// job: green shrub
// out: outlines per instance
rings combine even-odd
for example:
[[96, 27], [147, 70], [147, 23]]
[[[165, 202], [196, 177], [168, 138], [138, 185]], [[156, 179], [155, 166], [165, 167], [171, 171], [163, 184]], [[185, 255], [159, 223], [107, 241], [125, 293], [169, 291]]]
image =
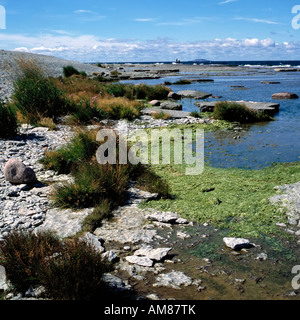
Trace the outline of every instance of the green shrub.
[[99, 108], [93, 107], [87, 99], [84, 99], [81, 101], [73, 104], [72, 111], [67, 121], [67, 124], [72, 125], [90, 124], [94, 121], [100, 121], [108, 118], [108, 114], [103, 110]]
[[63, 75], [66, 77], [71, 77], [73, 75], [80, 75], [80, 73], [77, 69], [72, 66], [68, 65], [70, 66], [63, 67]]
[[59, 240], [50, 232], [39, 233], [35, 235], [27, 232], [20, 232], [14, 231], [4, 238], [4, 239], [0, 244], [0, 264], [4, 266], [6, 271], [7, 277], [17, 292], [23, 293], [28, 290], [29, 286], [40, 285], [40, 277], [41, 261], [57, 252], [61, 247]]
[[257, 112], [253, 111], [248, 108], [243, 104], [232, 102], [223, 101], [216, 103], [214, 110], [214, 118], [218, 120], [224, 120], [232, 122], [249, 123], [257, 122], [262, 121], [268, 121], [272, 119], [271, 117], [261, 112]]
[[15, 135], [17, 131], [17, 125], [18, 127], [16, 116], [13, 110], [12, 109], [9, 105], [5, 105], [1, 100], [0, 103], [0, 138], [4, 138]]
[[114, 206], [122, 204], [125, 199], [125, 191], [129, 182], [129, 177], [127, 171], [127, 166], [123, 165], [110, 165], [112, 164], [100, 165], [95, 161], [87, 163], [82, 163], [72, 172], [74, 179], [74, 183], [70, 183], [58, 186], [54, 195], [54, 200], [56, 205], [62, 208], [85, 208], [98, 206], [103, 200], [107, 200]]
[[103, 281], [103, 274], [112, 270], [111, 265], [107, 262], [102, 260], [101, 253], [95, 250], [92, 246], [81, 240], [75, 239], [66, 242], [66, 244], [61, 251], [59, 255], [53, 256], [49, 259], [43, 261], [43, 267], [41, 270], [41, 281], [46, 290], [47, 295], [56, 300], [98, 300], [101, 296], [105, 295], [105, 285]]
[[162, 85], [148, 86], [150, 85], [140, 84], [139, 84], [134, 87], [135, 94], [135, 98], [138, 99], [151, 101], [152, 100], [162, 100], [167, 99], [167, 97], [170, 91], [170, 89]]
[[18, 110], [28, 119], [29, 123], [33, 124], [37, 123], [40, 119], [45, 117], [50, 118], [66, 114], [70, 108], [70, 106], [62, 91], [57, 88], [52, 80], [45, 77], [43, 73], [38, 66], [31, 66], [25, 65], [22, 74], [15, 80], [14, 85], [13, 103], [17, 110]]
[[66, 174], [70, 173], [72, 168], [76, 167], [77, 164], [82, 161], [88, 161], [95, 157], [97, 149], [100, 145], [96, 140], [96, 134], [92, 132], [86, 132], [82, 131], [77, 133], [67, 145], [62, 147], [56, 151], [45, 152], [45, 156], [41, 159], [41, 163], [49, 170], [53, 170], [61, 174], [62, 173]]
[[105, 88], [105, 90], [108, 94], [113, 96], [116, 97], [125, 97], [128, 99], [133, 100], [134, 98], [134, 89], [132, 85], [128, 85], [117, 83], [119, 84], [107, 84]]

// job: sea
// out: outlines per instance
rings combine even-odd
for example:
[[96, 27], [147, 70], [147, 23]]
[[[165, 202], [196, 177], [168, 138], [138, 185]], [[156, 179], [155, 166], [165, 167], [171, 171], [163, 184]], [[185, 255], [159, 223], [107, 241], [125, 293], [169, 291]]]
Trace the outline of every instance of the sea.
[[[207, 163], [215, 167], [228, 168], [254, 169], [258, 170], [279, 163], [300, 161], [300, 99], [286, 100], [272, 100], [272, 94], [280, 92], [291, 92], [297, 94], [300, 98], [300, 72], [276, 72], [274, 68], [300, 68], [300, 61], [199, 61], [180, 62], [184, 64], [235, 66], [246, 68], [241, 72], [232, 70], [224, 72], [220, 67], [220, 71], [205, 71], [205, 76], [215, 81], [201, 83], [195, 82], [185, 85], [169, 85], [171, 89], [176, 92], [180, 90], [197, 90], [211, 93], [214, 97], [218, 96], [222, 98], [210, 98], [205, 101], [222, 101], [226, 100], [239, 101], [276, 102], [280, 104], [279, 112], [274, 117], [274, 121], [241, 126], [235, 131], [218, 131], [205, 134], [205, 159]], [[179, 79], [202, 78], [202, 70], [200, 75], [181, 72], [175, 77], [168, 77], [157, 79], [145, 80], [141, 82], [152, 85], [162, 84], [166, 81], [173, 82]], [[182, 99], [183, 111], [199, 111], [194, 99]], [[151, 62], [155, 64], [170, 64], [173, 62]], [[121, 81], [140, 84], [141, 80], [135, 81]], [[264, 84], [263, 81], [276, 82], [276, 84]]]

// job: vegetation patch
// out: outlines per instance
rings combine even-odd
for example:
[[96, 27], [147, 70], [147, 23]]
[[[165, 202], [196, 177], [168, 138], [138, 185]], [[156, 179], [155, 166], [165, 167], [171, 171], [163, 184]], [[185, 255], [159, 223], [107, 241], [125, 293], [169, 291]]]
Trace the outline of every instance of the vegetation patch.
[[151, 114], [152, 118], [157, 119], [168, 120], [171, 116], [170, 114], [162, 111], [158, 112], [154, 112]]
[[170, 165], [166, 166], [158, 165], [152, 166], [152, 170], [158, 175], [164, 178], [172, 191], [172, 199], [162, 199], [158, 201], [152, 201], [142, 205], [144, 207], [150, 207], [162, 210], [176, 212], [180, 213], [185, 218], [203, 223], [206, 222], [218, 228], [228, 230], [228, 235], [242, 237], [260, 237], [263, 235], [282, 235], [281, 229], [275, 225], [279, 222], [286, 222], [285, 209], [279, 206], [270, 203], [269, 198], [277, 193], [274, 189], [275, 186], [294, 183], [300, 180], [300, 163], [292, 163], [288, 164], [280, 164], [259, 170], [223, 169], [210, 167], [206, 165], [203, 173], [199, 176], [185, 176], [185, 165]]
[[1, 100], [0, 102], [0, 138], [6, 138], [12, 136], [16, 134], [18, 125], [16, 115], [14, 111], [12, 109], [10, 105], [5, 105]]
[[224, 120], [232, 122], [249, 123], [264, 121], [269, 121], [273, 119], [270, 116], [262, 112], [256, 112], [246, 107], [246, 105], [233, 102], [221, 101], [223, 102], [217, 102], [215, 106], [213, 115], [214, 119], [220, 120]]
[[14, 93], [12, 97], [12, 105], [27, 119], [30, 124], [37, 124], [43, 117], [52, 118], [67, 114], [71, 107], [68, 101], [62, 91], [58, 89], [53, 81], [45, 76], [40, 66], [32, 61], [25, 61], [21, 60], [17, 62], [21, 72], [14, 82]]
[[43, 285], [45, 289], [45, 294], [47, 298], [58, 300], [91, 300], [99, 298], [105, 288], [102, 278], [104, 273], [111, 271], [111, 266], [106, 262], [102, 260], [101, 254], [88, 244], [82, 240], [76, 239], [61, 241], [51, 231], [36, 233], [14, 231], [4, 238], [0, 245], [0, 262], [5, 268], [7, 277], [16, 292], [25, 293], [31, 285], [34, 287]]

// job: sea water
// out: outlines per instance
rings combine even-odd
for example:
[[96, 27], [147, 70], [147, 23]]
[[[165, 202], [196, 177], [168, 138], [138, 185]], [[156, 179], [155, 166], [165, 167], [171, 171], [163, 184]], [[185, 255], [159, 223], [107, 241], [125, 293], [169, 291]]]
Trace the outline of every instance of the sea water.
[[[280, 110], [275, 116], [275, 121], [242, 126], [240, 130], [234, 131], [218, 131], [205, 134], [205, 161], [215, 167], [222, 167], [227, 168], [234, 167], [246, 169], [260, 169], [281, 162], [289, 162], [300, 161], [300, 99], [286, 100], [272, 100], [272, 94], [279, 92], [289, 92], [296, 93], [300, 98], [300, 72], [275, 72], [273, 68], [262, 64], [259, 68], [257, 65], [247, 69], [243, 72], [229, 71], [224, 75], [220, 72], [204, 72], [210, 78], [215, 82], [193, 82], [188, 85], [169, 85], [171, 89], [176, 92], [180, 90], [197, 90], [210, 93], [214, 96], [222, 96], [218, 99], [210, 98], [205, 101], [221, 101], [225, 100], [240, 101], [274, 102], [280, 104]], [[185, 79], [202, 78], [202, 76], [181, 73], [176, 77], [163, 78], [156, 80], [143, 80], [142, 83], [153, 84], [164, 83], [164, 81], [174, 82], [180, 78]], [[183, 111], [198, 111], [194, 99], [182, 99]], [[278, 84], [262, 84], [261, 81], [281, 82]]]

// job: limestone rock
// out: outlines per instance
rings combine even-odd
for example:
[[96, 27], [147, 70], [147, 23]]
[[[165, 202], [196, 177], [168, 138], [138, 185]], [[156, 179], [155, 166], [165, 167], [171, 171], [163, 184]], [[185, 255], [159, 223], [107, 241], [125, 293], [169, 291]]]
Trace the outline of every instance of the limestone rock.
[[133, 256], [127, 256], [126, 259], [129, 262], [133, 264], [135, 264], [146, 267], [152, 267], [154, 265], [154, 261], [150, 259], [145, 257]]
[[169, 287], [175, 289], [180, 289], [181, 286], [188, 286], [193, 284], [193, 280], [185, 274], [183, 272], [173, 271], [171, 272], [166, 274], [162, 274], [156, 278], [157, 282], [152, 286], [157, 287]]
[[164, 259], [172, 249], [173, 248], [160, 248], [154, 249], [150, 246], [145, 246], [147, 247], [143, 247], [135, 252], [134, 255], [137, 256], [143, 256], [150, 259], [158, 262]]
[[169, 99], [178, 100], [182, 99], [181, 98], [181, 95], [178, 94], [172, 91], [172, 92], [169, 93], [168, 96]]
[[[86, 241], [89, 244], [94, 247], [97, 251], [101, 253], [105, 251], [104, 247], [102, 246], [102, 242], [103, 240], [96, 236], [91, 233], [86, 233], [82, 238], [82, 240]], [[109, 258], [108, 256], [107, 258]]]
[[7, 290], [9, 286], [8, 286], [6, 274], [5, 268], [2, 266], [0, 266], [0, 290]]
[[161, 103], [160, 107], [161, 109], [176, 110], [182, 110], [182, 105], [175, 102], [165, 102]]
[[183, 97], [181, 98], [187, 98], [200, 99], [204, 99], [208, 98], [212, 96], [212, 94], [200, 91], [190, 90], [182, 90], [184, 91], [180, 91], [177, 93]]
[[9, 182], [13, 184], [30, 184], [36, 182], [36, 177], [35, 173], [32, 168], [27, 167], [24, 163], [17, 159], [10, 159], [6, 164], [4, 168], [4, 173], [5, 179]]
[[149, 102], [150, 105], [155, 106], [160, 106], [160, 101], [156, 100], [153, 100]]
[[300, 97], [297, 94], [288, 92], [279, 92], [281, 93], [276, 93], [272, 95], [272, 99], [297, 99]]
[[244, 248], [249, 248], [253, 246], [248, 239], [239, 238], [235, 238], [225, 237], [223, 240], [226, 246], [234, 250], [240, 250]]

